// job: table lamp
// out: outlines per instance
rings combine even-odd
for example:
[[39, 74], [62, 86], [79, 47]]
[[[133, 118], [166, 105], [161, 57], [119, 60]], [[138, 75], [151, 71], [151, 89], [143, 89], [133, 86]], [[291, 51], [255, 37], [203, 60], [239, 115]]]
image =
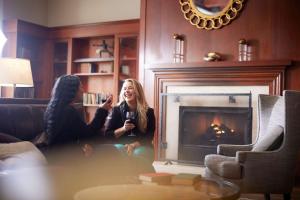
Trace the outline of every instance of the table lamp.
[[31, 68], [30, 61], [25, 59], [15, 58], [0, 58], [0, 86], [12, 86], [13, 88], [13, 97], [15, 97], [15, 88], [18, 87], [33, 87], [33, 82]]

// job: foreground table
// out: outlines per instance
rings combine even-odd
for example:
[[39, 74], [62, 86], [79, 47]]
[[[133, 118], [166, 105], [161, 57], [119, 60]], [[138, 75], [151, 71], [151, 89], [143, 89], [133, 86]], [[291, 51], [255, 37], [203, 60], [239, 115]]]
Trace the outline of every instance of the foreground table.
[[74, 200], [109, 200], [113, 199], [132, 200], [187, 200], [204, 200], [208, 199], [215, 200], [233, 200], [238, 199], [239, 195], [239, 188], [235, 185], [231, 183], [227, 182], [219, 182], [212, 180], [202, 179], [200, 182], [193, 186], [169, 185], [154, 185], [134, 184], [112, 185], [106, 185], [94, 187], [82, 190], [75, 194]]

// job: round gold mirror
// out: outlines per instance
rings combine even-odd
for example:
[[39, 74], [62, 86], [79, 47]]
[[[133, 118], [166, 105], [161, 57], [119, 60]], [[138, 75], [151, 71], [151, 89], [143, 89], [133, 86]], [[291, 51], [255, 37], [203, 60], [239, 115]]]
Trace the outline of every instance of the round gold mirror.
[[218, 29], [228, 24], [235, 18], [236, 18], [239, 12], [243, 8], [244, 0], [179, 0], [180, 5], [185, 18], [193, 25], [200, 29], [204, 29], [209, 30], [214, 29]]

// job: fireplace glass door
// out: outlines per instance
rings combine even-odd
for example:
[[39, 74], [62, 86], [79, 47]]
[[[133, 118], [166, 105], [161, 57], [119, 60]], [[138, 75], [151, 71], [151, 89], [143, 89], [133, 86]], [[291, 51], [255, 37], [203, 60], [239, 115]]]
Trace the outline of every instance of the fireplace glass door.
[[202, 165], [204, 160], [205, 155], [216, 153], [217, 145], [222, 144], [247, 144], [251, 143], [252, 133], [252, 116], [251, 93], [233, 94], [182, 94], [166, 93], [161, 95], [160, 102], [160, 108], [159, 147], [158, 156], [159, 160], [167, 160]]

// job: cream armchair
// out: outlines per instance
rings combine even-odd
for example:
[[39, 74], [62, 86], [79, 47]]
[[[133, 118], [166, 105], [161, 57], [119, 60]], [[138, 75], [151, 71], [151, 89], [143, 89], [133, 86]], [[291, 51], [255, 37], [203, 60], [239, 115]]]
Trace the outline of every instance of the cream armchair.
[[290, 199], [295, 177], [296, 165], [300, 145], [300, 92], [292, 91], [284, 91], [283, 97], [264, 95], [259, 95], [258, 115], [259, 119], [259, 124], [258, 137], [255, 143], [250, 145], [219, 145], [217, 155], [207, 155], [204, 162], [206, 167], [205, 176], [209, 177], [213, 177], [230, 181], [239, 185], [243, 193], [265, 193], [265, 199], [270, 199], [270, 194], [283, 194], [285, 200]]

